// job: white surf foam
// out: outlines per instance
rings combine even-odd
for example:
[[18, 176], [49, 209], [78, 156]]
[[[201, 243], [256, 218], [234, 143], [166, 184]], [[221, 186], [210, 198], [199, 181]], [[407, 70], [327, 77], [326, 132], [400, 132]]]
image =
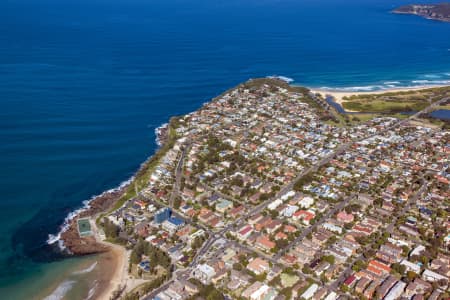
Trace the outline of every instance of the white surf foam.
[[294, 82], [294, 79], [286, 76], [274, 75], [270, 76], [267, 76], [267, 78], [279, 79], [288, 83]]
[[[66, 249], [62, 240], [61, 239], [61, 234], [68, 230], [70, 226], [70, 222], [79, 214], [84, 211], [90, 208], [90, 202], [96, 198], [96, 197], [101, 196], [107, 193], [115, 192], [121, 189], [132, 182], [135, 177], [133, 176], [127, 180], [123, 182], [117, 187], [106, 191], [99, 195], [92, 196], [89, 200], [83, 201], [83, 206], [69, 213], [66, 217], [57, 234], [48, 234], [48, 237], [46, 243], [50, 245], [57, 243], [60, 250], [65, 251]], [[168, 123], [165, 123], [155, 129], [156, 137], [156, 142], [158, 146], [162, 145], [161, 141], [159, 140], [159, 136], [158, 132], [169, 125]], [[145, 162], [140, 165], [142, 166]]]
[[167, 123], [165, 123], [155, 129], [156, 143], [159, 146], [157, 147], [161, 147], [162, 146], [162, 142], [160, 138], [161, 132], [162, 130], [166, 130], [167, 129], [169, 124]]
[[89, 273], [93, 271], [97, 265], [97, 261], [96, 261], [88, 267], [79, 271], [76, 271], [71, 274], [77, 275]]
[[73, 286], [75, 282], [76, 281], [64, 281], [48, 296], [43, 299], [46, 300], [59, 300], [64, 298], [64, 297], [67, 293]]
[[[430, 79], [419, 79], [406, 82], [394, 81], [387, 81], [382, 84], [376, 85], [359, 86], [343, 87], [333, 87], [325, 86], [317, 88], [320, 90], [334, 92], [367, 92], [384, 91], [388, 91], [393, 89], [423, 88], [436, 86], [443, 85], [450, 85], [450, 80], [444, 79], [432, 80], [430, 76]], [[448, 76], [450, 76], [450, 73], [444, 73]]]
[[450, 84], [450, 80], [413, 80], [412, 83], [416, 84], [429, 86], [436, 85], [443, 85]]
[[62, 224], [58, 233], [56, 234], [48, 234], [47, 244], [51, 245], [57, 242], [59, 247], [62, 252], [67, 250], [64, 245], [63, 241], [61, 239], [61, 234], [68, 230], [70, 226], [70, 222], [79, 214], [84, 211], [90, 208], [90, 202], [96, 198], [96, 197], [101, 196], [108, 193], [115, 192], [121, 189], [132, 182], [135, 179], [133, 175], [131, 178], [121, 183], [118, 187], [111, 189], [107, 190], [99, 195], [93, 196], [88, 200], [83, 201], [83, 206], [69, 213], [64, 220], [63, 224]]
[[94, 295], [95, 292], [98, 285], [98, 281], [96, 280], [95, 279], [93, 287], [89, 289], [87, 298], [85, 299], [87, 300], [91, 299]]
[[385, 86], [377, 85], [371, 85], [367, 86], [363, 86], [345, 87], [334, 88], [330, 87], [322, 87], [318, 88], [321, 90], [325, 90], [343, 92], [360, 92], [365, 91], [363, 92], [370, 91], [374, 91], [383, 89], [387, 89], [386, 88]]

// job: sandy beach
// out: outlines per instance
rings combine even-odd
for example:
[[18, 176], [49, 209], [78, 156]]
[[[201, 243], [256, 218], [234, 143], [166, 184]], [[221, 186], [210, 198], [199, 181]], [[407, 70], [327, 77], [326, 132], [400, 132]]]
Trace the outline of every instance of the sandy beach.
[[321, 94], [322, 96], [329, 95], [333, 97], [335, 102], [341, 104], [346, 101], [342, 98], [357, 95], [380, 94], [395, 92], [404, 92], [408, 91], [421, 90], [431, 88], [447, 87], [449, 85], [434, 85], [432, 86], [425, 86], [407, 87], [387, 89], [374, 91], [344, 91], [338, 90], [318, 89], [310, 88], [311, 92]]
[[99, 263], [99, 267], [105, 275], [105, 277], [109, 277], [105, 280], [100, 282], [98, 288], [98, 293], [95, 299], [100, 299], [109, 300], [113, 294], [120, 286], [124, 286], [126, 279], [127, 275], [126, 252], [125, 248], [117, 245], [111, 245], [111, 250], [103, 255], [102, 261]]
[[102, 253], [91, 255], [87, 255], [81, 258], [81, 264], [74, 263], [74, 266], [66, 269], [60, 273], [59, 280], [53, 282], [41, 291], [37, 298], [46, 300], [57, 299], [102, 299], [109, 300], [117, 289], [126, 285], [131, 286], [127, 281], [127, 270], [128, 254], [125, 248], [121, 246], [99, 241], [108, 250]]
[[146, 282], [147, 280], [131, 278], [128, 274], [128, 261], [130, 252], [125, 249], [125, 247], [107, 242], [101, 240], [97, 227], [95, 225], [95, 221], [92, 220], [91, 222], [97, 242], [105, 245], [109, 247], [109, 251], [101, 255], [102, 259], [99, 263], [99, 268], [105, 276], [99, 283], [95, 297], [92, 299], [108, 300], [112, 298], [114, 292], [120, 288], [125, 287], [123, 294], [130, 291], [136, 287]]
[[128, 274], [127, 266], [128, 254], [125, 248], [119, 245], [118, 245], [103, 241], [100, 236], [99, 232], [94, 219], [91, 223], [96, 241], [109, 247], [109, 251], [103, 254], [101, 254], [102, 258], [99, 263], [99, 267], [105, 275], [105, 279], [99, 282], [98, 290], [94, 298], [96, 299], [109, 300], [115, 291], [126, 285]]

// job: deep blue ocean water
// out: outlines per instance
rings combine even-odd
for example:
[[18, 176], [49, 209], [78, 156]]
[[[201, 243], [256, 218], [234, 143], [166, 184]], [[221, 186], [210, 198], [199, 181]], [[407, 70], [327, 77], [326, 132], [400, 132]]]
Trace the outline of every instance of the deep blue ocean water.
[[156, 149], [154, 129], [174, 115], [190, 112], [212, 97], [248, 78], [278, 74], [293, 78], [295, 83], [313, 87], [326, 87], [369, 90], [394, 86], [450, 83], [450, 24], [427, 20], [418, 17], [389, 14], [390, 9], [410, 1], [398, 0], [189, 0], [2, 0], [0, 4], [0, 161], [2, 175], [0, 185], [0, 294], [6, 299], [32, 298], [39, 286], [59, 279], [57, 270], [65, 268], [66, 260], [57, 260], [57, 255], [46, 243], [49, 234], [57, 233], [67, 213], [81, 206], [82, 201], [117, 185], [131, 176], [142, 161]]

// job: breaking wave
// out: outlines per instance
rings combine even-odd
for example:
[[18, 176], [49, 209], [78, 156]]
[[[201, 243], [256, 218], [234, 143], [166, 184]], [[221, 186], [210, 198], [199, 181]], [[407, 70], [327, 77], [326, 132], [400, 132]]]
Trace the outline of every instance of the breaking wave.
[[73, 286], [75, 282], [76, 281], [64, 281], [48, 296], [43, 299], [46, 300], [59, 300], [64, 298], [67, 293]]
[[69, 229], [71, 221], [79, 214], [84, 211], [90, 208], [90, 203], [96, 198], [105, 194], [115, 192], [120, 190], [132, 182], [134, 178], [134, 175], [131, 178], [123, 182], [117, 187], [106, 191], [98, 195], [92, 197], [88, 200], [82, 202], [83, 206], [69, 213], [64, 220], [63, 224], [62, 224], [58, 233], [56, 234], [49, 234], [46, 243], [50, 245], [57, 243], [60, 250], [65, 251], [66, 249], [63, 242], [61, 239], [62, 232], [63, 233]]
[[169, 124], [167, 123], [165, 123], [160, 126], [156, 128], [155, 127], [156, 144], [160, 147], [162, 146], [163, 142], [161, 138], [162, 133], [163, 131], [168, 129]]
[[[88, 200], [83, 201], [81, 207], [69, 213], [66, 217], [57, 234], [48, 234], [48, 237], [46, 241], [47, 245], [52, 245], [58, 242], [58, 246], [61, 251], [65, 251], [66, 249], [62, 240], [61, 239], [61, 234], [68, 230], [70, 226], [70, 222], [79, 214], [84, 211], [90, 208], [90, 203], [96, 198], [105, 194], [115, 192], [120, 190], [129, 184], [134, 180], [134, 175], [132, 177], [125, 181], [121, 183], [118, 187], [110, 189], [98, 195], [93, 196]], [[165, 123], [155, 129], [156, 139], [156, 143], [160, 146], [162, 145], [162, 141], [160, 139], [160, 131], [168, 127], [169, 123]]]
[[89, 273], [93, 271], [97, 265], [98, 262], [96, 261], [88, 267], [82, 270], [73, 272], [72, 274], [77, 275]]
[[98, 281], [96, 280], [95, 279], [93, 287], [89, 289], [87, 298], [85, 299], [87, 300], [91, 299], [94, 295], [97, 287], [98, 287]]
[[[117, 187], [106, 191], [98, 195], [93, 196], [88, 200], [83, 201], [81, 207], [69, 213], [66, 217], [57, 234], [48, 234], [48, 237], [46, 241], [47, 244], [52, 245], [58, 242], [58, 246], [61, 251], [65, 251], [66, 249], [62, 240], [61, 239], [61, 234], [68, 230], [70, 226], [70, 222], [79, 214], [84, 211], [90, 208], [90, 203], [96, 198], [105, 194], [115, 192], [120, 190], [129, 184], [134, 180], [134, 176], [123, 182]], [[162, 145], [162, 141], [160, 139], [160, 134], [162, 130], [168, 127], [169, 123], [165, 123], [155, 129], [156, 141], [157, 145], [160, 146]]]
[[435, 85], [443, 85], [450, 84], [450, 80], [415, 80], [411, 83], [422, 85], [430, 85], [428, 86]]
[[294, 79], [289, 77], [276, 75], [271, 75], [273, 76], [267, 76], [267, 78], [279, 79], [288, 83], [290, 83], [294, 82]]
[[[422, 77], [428, 77], [429, 79], [420, 79], [408, 81], [386, 81], [381, 84], [363, 86], [341, 87], [333, 87], [325, 86], [317, 88], [320, 90], [340, 92], [361, 92], [384, 91], [388, 91], [394, 89], [423, 88], [431, 87], [435, 86], [450, 85], [450, 79], [443, 79], [440, 77], [433, 77], [426, 75]], [[442, 73], [449, 77], [450, 73]], [[432, 78], [440, 78], [442, 79], [431, 79]]]
[[364, 86], [344, 87], [328, 87], [326, 86], [318, 88], [321, 90], [325, 90], [343, 92], [362, 92], [360, 91], [367, 92], [380, 90], [387, 89], [389, 88], [387, 86], [377, 85], [370, 85], [368, 86]]

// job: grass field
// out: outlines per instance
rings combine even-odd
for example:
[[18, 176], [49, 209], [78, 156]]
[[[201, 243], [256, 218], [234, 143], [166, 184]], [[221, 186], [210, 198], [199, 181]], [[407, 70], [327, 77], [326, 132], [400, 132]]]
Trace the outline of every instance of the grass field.
[[363, 112], [375, 112], [392, 113], [412, 111], [419, 111], [425, 108], [434, 102], [446, 97], [450, 97], [450, 87], [441, 87], [439, 88], [432, 88], [419, 90], [415, 90], [396, 92], [392, 92], [373, 94], [359, 94], [343, 97], [344, 102], [342, 103], [343, 107], [347, 110]]
[[427, 107], [430, 104], [426, 101], [409, 101], [405, 100], [401, 102], [390, 101], [378, 100], [371, 100], [362, 102], [358, 101], [354, 101], [344, 102], [343, 106], [346, 110], [366, 112], [398, 112], [419, 111]]
[[445, 104], [447, 105], [441, 105], [436, 108], [436, 110], [443, 109], [450, 110], [450, 104]]

